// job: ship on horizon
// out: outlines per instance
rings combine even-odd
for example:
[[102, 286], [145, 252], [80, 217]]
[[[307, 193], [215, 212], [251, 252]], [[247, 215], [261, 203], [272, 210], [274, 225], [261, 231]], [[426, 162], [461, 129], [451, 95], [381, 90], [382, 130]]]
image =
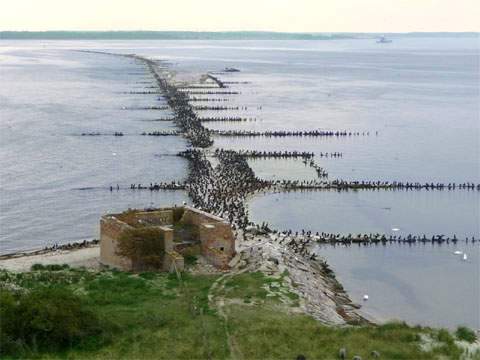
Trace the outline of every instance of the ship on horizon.
[[387, 39], [383, 34], [378, 40], [377, 38], [377, 43], [392, 43], [392, 40], [391, 39]]

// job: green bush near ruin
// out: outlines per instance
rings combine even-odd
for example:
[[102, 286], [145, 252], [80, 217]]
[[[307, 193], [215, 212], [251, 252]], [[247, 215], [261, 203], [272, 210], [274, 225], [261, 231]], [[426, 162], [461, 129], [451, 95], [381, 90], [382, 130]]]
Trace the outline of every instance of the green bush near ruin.
[[45, 265], [37, 263], [37, 264], [32, 265], [31, 270], [34, 271], [58, 271], [70, 268], [68, 264], [53, 264]]
[[[462, 352], [456, 345], [453, 337], [448, 331], [409, 326], [403, 323], [392, 323], [380, 326], [328, 327], [301, 313], [297, 296], [289, 291], [285, 278], [288, 274], [272, 277], [259, 272], [230, 275], [197, 275], [182, 273], [180, 279], [174, 274], [150, 272], [135, 274], [118, 271], [96, 271], [69, 268], [53, 271], [44, 270], [25, 273], [0, 272], [2, 324], [0, 340], [3, 353], [15, 358], [67, 359], [159, 359], [226, 359], [234, 357], [246, 359], [294, 359], [300, 354], [309, 359], [337, 359], [339, 348], [346, 347], [349, 359], [358, 354], [367, 360], [374, 349], [385, 359], [459, 359]], [[40, 296], [41, 301], [26, 302], [28, 313], [45, 306], [59, 306], [62, 310], [55, 319], [55, 331], [62, 341], [62, 347], [38, 346], [19, 346], [3, 334], [10, 334], [17, 320], [9, 314], [15, 306], [15, 294], [37, 294], [45, 290], [49, 295]], [[73, 323], [83, 331], [65, 331], [64, 327]], [[423, 348], [426, 337], [434, 346]], [[83, 317], [78, 322], [72, 313]], [[54, 293], [59, 300], [51, 299]]]
[[182, 207], [175, 207], [171, 210], [173, 210], [173, 223], [176, 224], [180, 221], [185, 211], [186, 210]]

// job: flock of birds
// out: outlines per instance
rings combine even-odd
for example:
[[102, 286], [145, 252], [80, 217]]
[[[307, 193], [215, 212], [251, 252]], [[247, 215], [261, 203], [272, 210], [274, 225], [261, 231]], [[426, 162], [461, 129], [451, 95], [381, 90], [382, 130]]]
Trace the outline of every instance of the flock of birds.
[[[199, 107], [192, 104], [199, 100], [191, 96], [198, 94], [237, 93], [221, 90], [212, 90], [227, 88], [226, 84], [212, 74], [207, 77], [215, 83], [211, 86], [201, 85], [178, 86], [159, 74], [156, 63], [151, 60], [134, 56], [143, 62], [156, 81], [155, 87], [162, 93], [173, 115], [173, 120], [179, 129], [178, 131], [153, 131], [141, 135], [160, 136], [180, 134], [190, 141], [192, 147], [178, 154], [189, 161], [189, 174], [186, 182], [155, 182], [148, 185], [130, 184], [131, 190], [186, 190], [196, 207], [229, 220], [235, 228], [247, 229], [253, 225], [249, 220], [245, 202], [248, 196], [258, 191], [327, 190], [439, 190], [480, 190], [480, 184], [468, 183], [430, 183], [391, 181], [369, 181], [325, 180], [328, 176], [327, 171], [313, 161], [315, 153], [303, 151], [267, 151], [214, 149], [213, 156], [219, 160], [215, 168], [206, 156], [211, 154], [206, 149], [213, 145], [212, 135], [233, 136], [254, 136], [277, 137], [295, 136], [304, 137], [334, 137], [369, 136], [371, 132], [314, 130], [298, 131], [267, 131], [259, 132], [244, 130], [210, 130], [204, 127], [202, 121], [241, 121], [239, 117], [220, 117], [200, 118], [197, 114], [197, 110], [213, 110], [240, 109], [240, 107], [206, 106]], [[314, 254], [307, 253], [306, 245], [312, 241], [316, 242], [349, 244], [354, 243], [372, 244], [397, 242], [402, 243], [455, 243], [459, 240], [455, 236], [451, 238], [439, 235], [428, 238], [424, 235], [392, 236], [377, 234], [340, 235], [340, 234], [313, 233], [303, 230], [301, 234], [289, 230], [280, 234], [285, 234], [282, 241], [290, 237], [288, 244], [301, 254], [311, 258]], [[321, 180], [266, 180], [258, 178], [248, 164], [249, 158], [277, 158], [281, 159], [298, 158], [314, 169]], [[340, 158], [344, 155], [339, 152], [322, 153], [316, 155], [322, 157]], [[166, 108], [162, 106], [148, 109]]]

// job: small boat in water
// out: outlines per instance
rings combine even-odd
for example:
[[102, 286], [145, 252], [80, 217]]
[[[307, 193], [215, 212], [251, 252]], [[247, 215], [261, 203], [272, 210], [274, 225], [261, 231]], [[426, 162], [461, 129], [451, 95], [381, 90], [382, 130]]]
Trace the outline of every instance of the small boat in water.
[[240, 72], [240, 70], [232, 67], [226, 67], [224, 70], [224, 72]]
[[384, 36], [381, 36], [378, 40], [377, 38], [377, 43], [382, 43], [380, 44], [388, 43], [392, 43], [392, 40], [388, 39]]

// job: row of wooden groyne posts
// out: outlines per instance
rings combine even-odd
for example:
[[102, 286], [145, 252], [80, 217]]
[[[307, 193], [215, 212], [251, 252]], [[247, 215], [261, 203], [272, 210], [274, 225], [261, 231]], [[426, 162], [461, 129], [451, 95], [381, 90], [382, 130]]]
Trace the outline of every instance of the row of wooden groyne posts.
[[[189, 102], [190, 100], [185, 94], [191, 86], [179, 89], [158, 75], [154, 68], [154, 61], [134, 56], [146, 63], [150, 71], [156, 80], [169, 105], [175, 112], [175, 120], [182, 130], [186, 130], [187, 136], [194, 146], [203, 147], [210, 146], [213, 141], [209, 138], [208, 134], [232, 136], [267, 136], [271, 137], [298, 136], [369, 136], [371, 132], [329, 131], [316, 130], [306, 131], [267, 131], [263, 132], [243, 131], [230, 131], [208, 130], [201, 125], [202, 119], [198, 118]], [[475, 189], [480, 190], [480, 184], [468, 183], [456, 184], [407, 182], [393, 181], [347, 181], [343, 180], [323, 181], [301, 181], [280, 181], [270, 182], [269, 186], [281, 187], [287, 190], [332, 189], [338, 190], [351, 189], [409, 189], [446, 190], [464, 189], [471, 190]], [[238, 154], [242, 156], [256, 158], [280, 158], [295, 157], [310, 158], [314, 156], [310, 153], [286, 152], [263, 152], [248, 151]], [[142, 134], [145, 135], [158, 136], [178, 134], [180, 132], [170, 131], [156, 131]], [[226, 87], [224, 83], [216, 77], [209, 75], [219, 88]], [[166, 184], [158, 184], [158, 186], [147, 187], [154, 189], [170, 188], [173, 186]], [[334, 157], [342, 157], [340, 153], [333, 153]], [[204, 88], [205, 86], [199, 86], [196, 88]]]
[[[369, 136], [371, 132], [360, 132], [344, 131], [316, 130], [294, 131], [283, 131], [279, 130], [273, 131], [260, 131], [238, 130], [211, 130], [211, 133], [215, 135], [227, 136], [248, 137], [260, 137], [258, 136], [267, 137], [341, 137], [364, 136]], [[378, 131], [374, 134], [378, 135]]]
[[[216, 150], [214, 154], [219, 164], [214, 168], [202, 148], [208, 148], [213, 144], [212, 135], [241, 136], [265, 136], [272, 137], [295, 136], [345, 136], [369, 136], [371, 132], [329, 131], [318, 130], [306, 131], [267, 131], [263, 132], [241, 131], [211, 131], [205, 128], [195, 112], [196, 108], [190, 103], [192, 99], [186, 93], [157, 73], [155, 62], [135, 55], [130, 56], [144, 63], [152, 74], [174, 115], [173, 120], [178, 127], [181, 134], [186, 137], [194, 148], [178, 154], [188, 159], [189, 166], [188, 178], [185, 182], [153, 183], [148, 185], [130, 184], [130, 190], [186, 190], [194, 206], [229, 220], [235, 228], [246, 230], [256, 226], [248, 220], [248, 211], [245, 206], [245, 202], [249, 195], [264, 191], [323, 190], [419, 190], [480, 190], [480, 184], [467, 183], [455, 184], [406, 182], [394, 181], [347, 181], [343, 180], [323, 181], [314, 180], [308, 181], [299, 181], [280, 180], [272, 181], [258, 178], [248, 164], [247, 159], [264, 157], [285, 158], [299, 157], [305, 160], [312, 160], [313, 154], [306, 152], [262, 152], [250, 151]], [[422, 242], [443, 243], [458, 240], [438, 236], [428, 239], [424, 236], [390, 237], [376, 234], [350, 235], [316, 234], [306, 233], [297, 236], [312, 239], [318, 242], [341, 243], [375, 243], [406, 242], [411, 243]], [[226, 87], [225, 83], [215, 77], [215, 82], [219, 88]], [[286, 231], [292, 236], [292, 232]]]
[[279, 180], [275, 182], [275, 185], [287, 190], [313, 190], [317, 189], [322, 190], [393, 190], [474, 190], [480, 191], [480, 184], [470, 183], [471, 182], [463, 183], [422, 183], [418, 182], [388, 181], [350, 181], [338, 179], [330, 181], [304, 180]]
[[[230, 137], [340, 137], [363, 136], [369, 136], [369, 132], [362, 132], [330, 131], [317, 130], [303, 131], [258, 131], [236, 130], [215, 130], [204, 128], [202, 129], [205, 134]], [[199, 123], [217, 121], [255, 121], [255, 118], [226, 117], [220, 118], [213, 117], [209, 118], [200, 118], [196, 117], [195, 121]], [[140, 135], [161, 136], [175, 136], [184, 134], [184, 131], [161, 130], [163, 131], [143, 132]], [[120, 132], [111, 133], [85, 132], [81, 136], [97, 136], [102, 135], [106, 136], [110, 135], [121, 136], [124, 134]], [[175, 117], [171, 120], [177, 123], [185, 121], [185, 119], [180, 121]], [[168, 121], [165, 118], [163, 121]]]
[[[227, 116], [222, 116], [224, 117], [200, 117], [198, 120], [201, 122], [240, 122], [255, 121], [258, 119], [254, 117]], [[174, 119], [172, 118], [160, 118], [151, 120], [149, 121], [174, 121]]]
[[279, 243], [280, 245], [288, 247], [298, 254], [311, 260], [317, 260], [315, 244], [323, 244], [349, 246], [355, 244], [359, 246], [371, 246], [392, 244], [407, 245], [424, 245], [428, 244], [435, 245], [451, 244], [455, 245], [459, 242], [470, 243], [480, 243], [480, 240], [474, 236], [459, 240], [455, 234], [451, 238], [444, 235], [435, 235], [428, 237], [425, 235], [413, 235], [411, 234], [404, 236], [377, 234], [350, 234], [346, 235], [340, 234], [321, 233], [302, 230], [301, 232], [288, 230], [282, 232], [269, 230], [265, 223], [260, 226], [256, 226], [253, 230], [265, 235], [269, 235], [271, 240]]
[[[351, 190], [463, 190], [480, 191], [480, 184], [467, 183], [463, 184], [425, 184], [404, 182], [399, 182], [361, 181], [353, 181], [349, 182], [341, 180], [324, 181], [308, 180], [262, 180], [264, 187], [260, 190], [267, 191], [267, 190], [280, 191], [322, 190], [348, 191]], [[139, 183], [137, 184], [130, 184], [129, 189], [134, 190], [148, 190], [152, 191], [169, 190], [184, 190], [189, 188], [188, 182], [174, 182], [157, 182], [147, 185]], [[121, 186], [110, 186], [110, 190], [120, 190]]]
[[[249, 158], [272, 158], [281, 159], [292, 158], [296, 159], [300, 158], [305, 160], [312, 159], [316, 154], [312, 152], [302, 151], [267, 151], [245, 150], [235, 150], [240, 155]], [[317, 156], [324, 157], [343, 157], [343, 153], [337, 152], [324, 153], [320, 152]], [[215, 156], [225, 151], [231, 151], [219, 148], [218, 148], [214, 152]], [[181, 152], [178, 156], [182, 156], [186, 152]], [[185, 151], [188, 152], [189, 150]]]

